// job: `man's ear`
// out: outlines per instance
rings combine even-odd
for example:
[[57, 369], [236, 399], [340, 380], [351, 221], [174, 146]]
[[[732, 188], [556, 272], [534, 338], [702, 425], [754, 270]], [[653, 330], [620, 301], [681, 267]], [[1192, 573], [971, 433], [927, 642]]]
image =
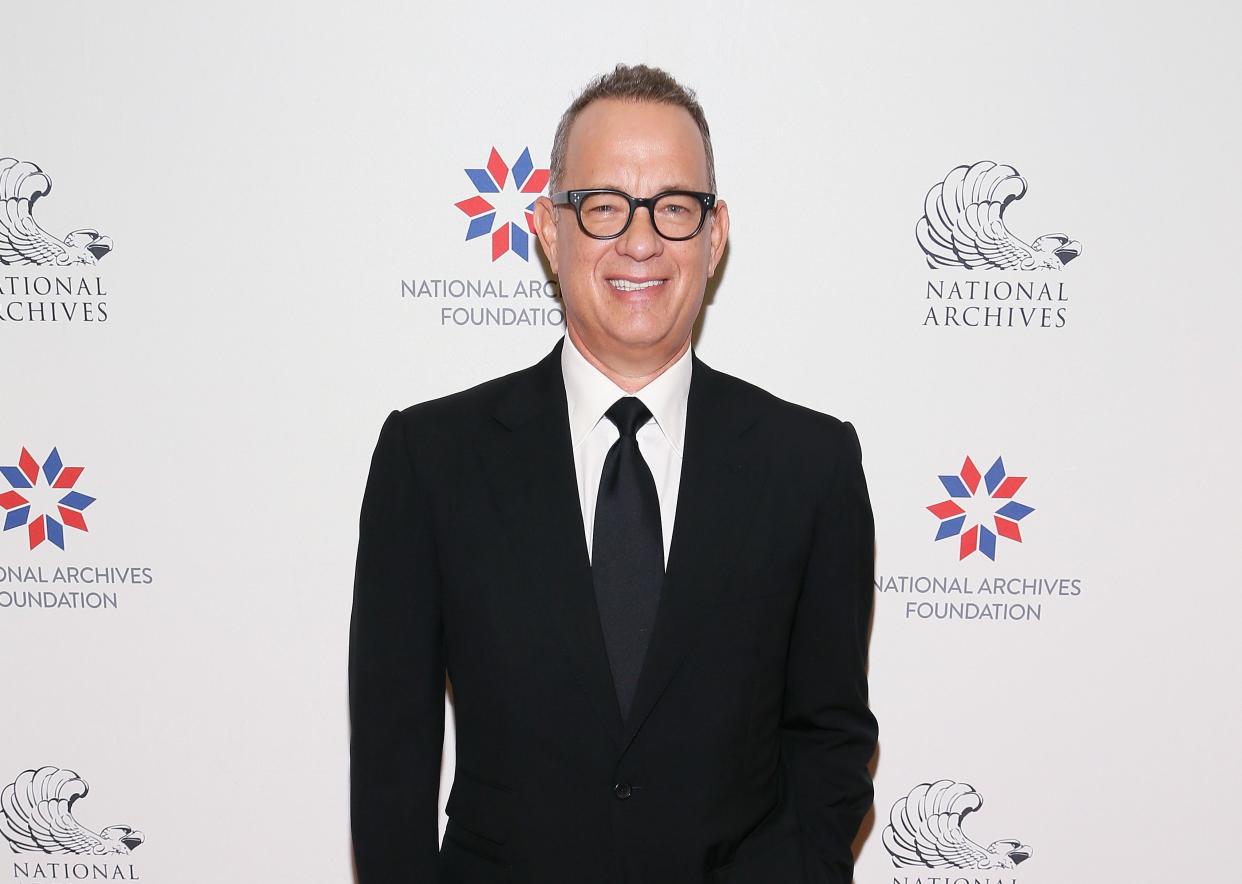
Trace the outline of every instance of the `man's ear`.
[[710, 258], [708, 272], [709, 278], [713, 275], [723, 255], [729, 231], [729, 216], [727, 204], [723, 201], [717, 201], [710, 222]]
[[534, 211], [535, 232], [548, 262], [553, 275], [559, 275], [558, 262], [557, 239], [558, 230], [557, 223], [557, 210], [548, 197], [540, 196], [536, 201]]

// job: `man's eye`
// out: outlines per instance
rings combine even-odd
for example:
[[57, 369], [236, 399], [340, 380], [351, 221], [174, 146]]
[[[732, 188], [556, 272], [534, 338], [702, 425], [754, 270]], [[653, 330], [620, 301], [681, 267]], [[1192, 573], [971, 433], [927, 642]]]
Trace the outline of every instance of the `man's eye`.
[[612, 213], [617, 209], [613, 206], [607, 205], [598, 205], [589, 208], [588, 211], [592, 214], [599, 214], [599, 215]]

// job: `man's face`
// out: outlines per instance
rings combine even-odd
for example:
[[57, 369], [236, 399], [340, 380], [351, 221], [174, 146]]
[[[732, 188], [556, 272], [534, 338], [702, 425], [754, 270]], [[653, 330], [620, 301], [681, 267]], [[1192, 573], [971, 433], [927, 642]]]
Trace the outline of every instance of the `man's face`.
[[[707, 279], [714, 273], [724, 250], [728, 229], [728, 208], [720, 201], [697, 236], [687, 241], [666, 241], [655, 232], [649, 211], [638, 208], [628, 229], [618, 238], [603, 241], [590, 238], [579, 229], [572, 206], [553, 207], [545, 196], [536, 205], [536, 226], [540, 242], [559, 281], [569, 330], [576, 343], [615, 371], [638, 376], [661, 368], [683, 350], [702, 303]], [[570, 131], [560, 189], [615, 188], [636, 197], [648, 197], [669, 189], [709, 191], [705, 150], [699, 130], [687, 110], [670, 105], [609, 99], [592, 102], [580, 112]]]

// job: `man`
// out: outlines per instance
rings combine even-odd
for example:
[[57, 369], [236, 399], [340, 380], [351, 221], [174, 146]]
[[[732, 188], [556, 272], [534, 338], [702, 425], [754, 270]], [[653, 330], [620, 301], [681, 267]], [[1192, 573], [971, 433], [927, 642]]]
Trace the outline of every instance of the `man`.
[[[851, 842], [873, 796], [867, 767], [877, 736], [868, 708], [865, 663], [872, 584], [873, 528], [856, 435], [848, 423], [790, 404], [703, 364], [691, 351], [691, 330], [728, 238], [728, 208], [717, 199], [708, 127], [694, 96], [657, 68], [620, 66], [588, 87], [563, 116], [553, 148], [551, 197], [537, 201], [536, 231], [563, 293], [568, 335], [536, 366], [389, 416], [379, 436], [362, 508], [350, 651], [353, 837], [360, 884], [848, 884], [852, 875]], [[445, 669], [453, 685], [457, 760], [443, 845], [436, 849]]]

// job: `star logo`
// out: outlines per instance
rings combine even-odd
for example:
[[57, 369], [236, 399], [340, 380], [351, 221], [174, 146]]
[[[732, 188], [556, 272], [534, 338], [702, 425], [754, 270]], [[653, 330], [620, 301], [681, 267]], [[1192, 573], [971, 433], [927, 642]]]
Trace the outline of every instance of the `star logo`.
[[[1012, 499], [1026, 481], [1026, 476], [1008, 476], [1001, 456], [982, 476], [970, 457], [966, 457], [960, 472], [955, 475], [942, 475], [938, 478], [950, 496], [948, 500], [926, 507], [941, 522], [934, 540], [938, 541], [951, 537], [960, 537], [959, 561], [978, 551], [995, 562], [997, 535], [1018, 542], [1022, 541], [1018, 523], [1035, 509]], [[974, 511], [973, 515], [963, 508], [962, 502]], [[981, 478], [985, 490], [980, 491]], [[994, 524], [994, 530], [984, 523]], [[969, 520], [971, 526], [964, 530]]]
[[549, 181], [550, 169], [536, 169], [526, 147], [510, 169], [494, 146], [485, 167], [464, 170], [477, 191], [475, 195], [454, 205], [470, 218], [465, 238], [467, 242], [490, 233], [492, 258], [493, 263], [510, 250], [524, 261], [529, 261], [530, 235], [534, 233], [534, 199], [522, 210], [524, 225], [505, 218], [499, 227], [495, 227], [498, 210], [483, 194], [503, 194], [507, 182], [511, 180], [515, 191], [520, 194], [541, 194]]
[[[35, 549], [46, 541], [61, 549], [65, 549], [64, 526], [85, 532], [89, 531], [82, 512], [96, 499], [73, 489], [84, 468], [65, 466], [56, 448], [52, 450], [41, 466], [24, 446], [16, 466], [0, 466], [0, 473], [9, 484], [10, 490], [0, 493], [0, 507], [4, 512], [3, 532], [26, 525], [30, 549]], [[41, 512], [31, 518], [32, 503], [22, 492], [38, 491], [41, 472], [49, 489], [69, 491], [56, 501], [56, 514]]]

